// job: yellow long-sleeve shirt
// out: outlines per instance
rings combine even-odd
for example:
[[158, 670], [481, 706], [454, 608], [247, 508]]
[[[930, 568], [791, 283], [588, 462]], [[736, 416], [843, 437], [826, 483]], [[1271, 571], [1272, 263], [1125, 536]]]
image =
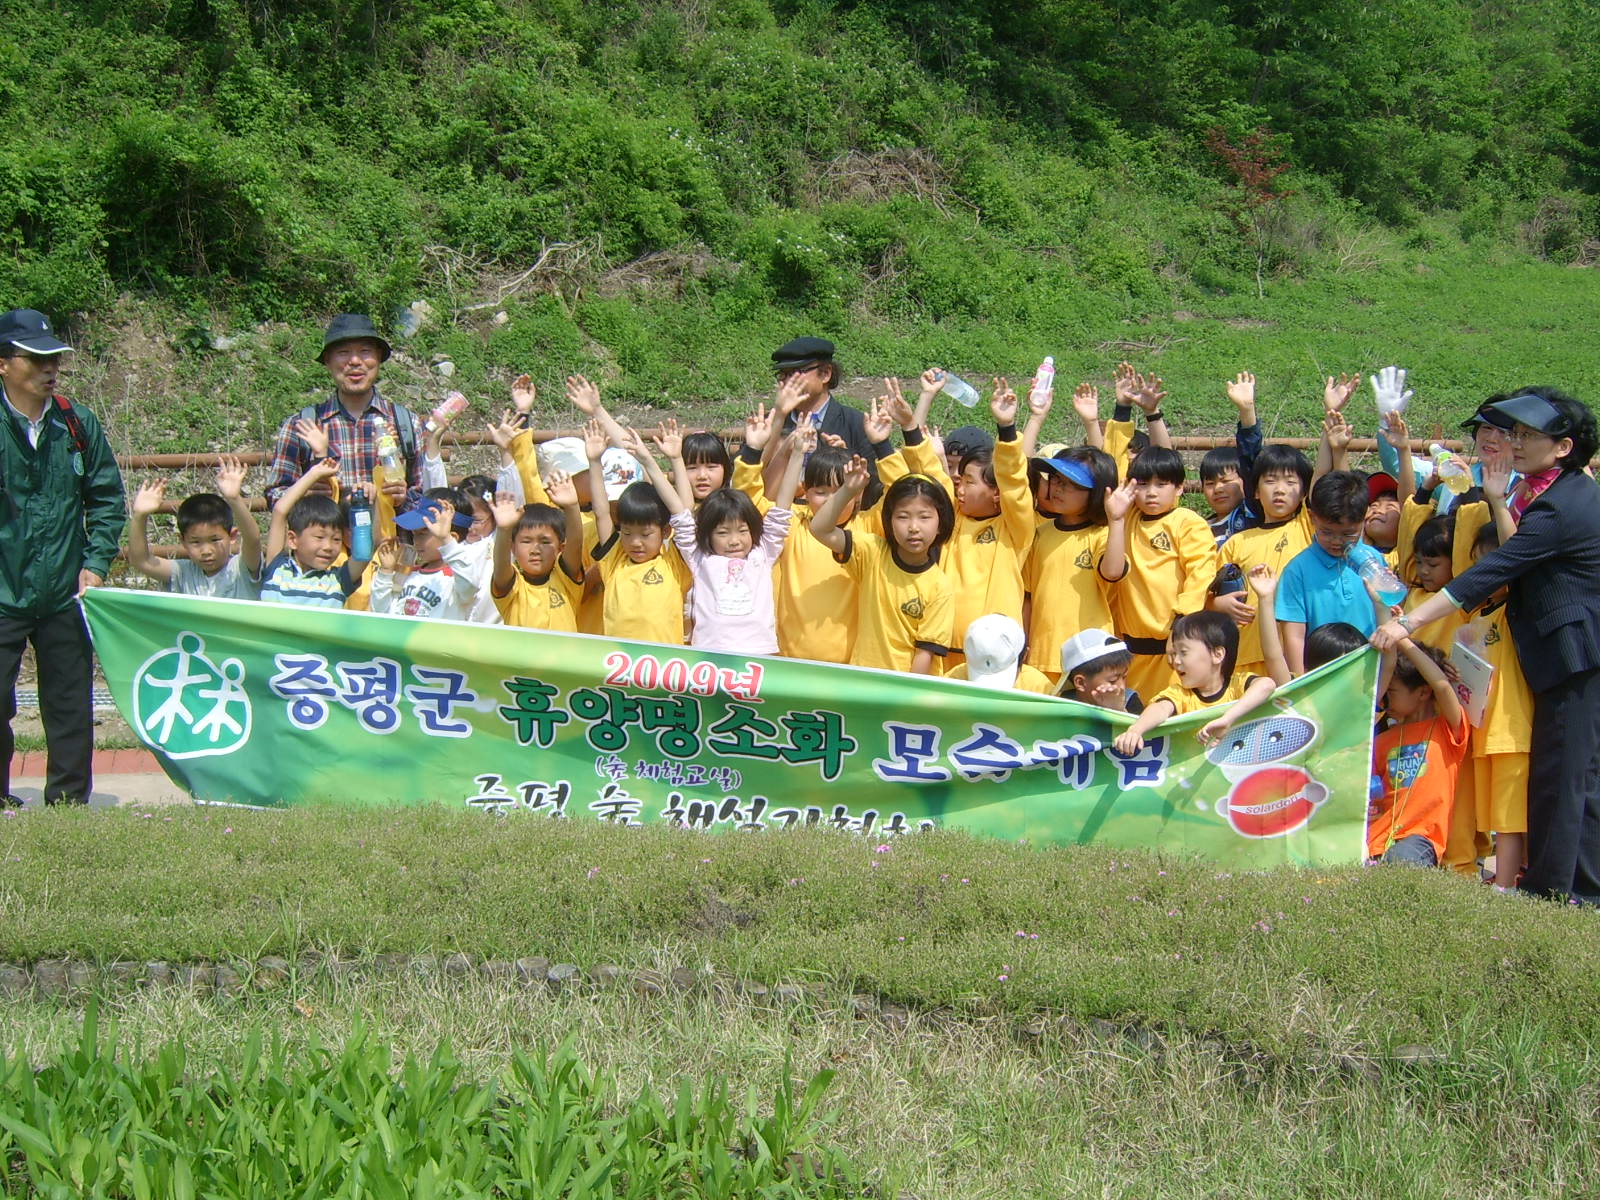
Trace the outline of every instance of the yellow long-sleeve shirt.
[[[1202, 610], [1220, 561], [1214, 537], [1206, 521], [1192, 510], [1177, 507], [1157, 516], [1129, 514], [1126, 552], [1129, 568], [1112, 589], [1111, 602], [1115, 631], [1124, 638], [1164, 642], [1177, 615]], [[1128, 683], [1143, 697], [1155, 694], [1176, 681], [1163, 653], [1146, 651], [1130, 642], [1135, 657]]]
[[[1280, 577], [1287, 563], [1312, 543], [1313, 531], [1308, 514], [1303, 506], [1296, 515], [1283, 521], [1241, 530], [1229, 537], [1220, 548], [1220, 563], [1237, 565], [1247, 574], [1255, 565], [1264, 564], [1270, 567], [1275, 577]], [[1240, 630], [1236, 672], [1265, 674], [1259, 628], [1254, 621]], [[1254, 594], [1247, 586], [1243, 596], [1253, 604]]]
[[1057, 681], [1060, 676], [1060, 647], [1067, 639], [1088, 628], [1113, 629], [1110, 601], [1111, 586], [1098, 571], [1105, 552], [1108, 532], [1106, 525], [1068, 525], [1055, 520], [1037, 520], [1033, 547], [1024, 569], [1024, 584], [1029, 597], [1028, 647], [1024, 661]]

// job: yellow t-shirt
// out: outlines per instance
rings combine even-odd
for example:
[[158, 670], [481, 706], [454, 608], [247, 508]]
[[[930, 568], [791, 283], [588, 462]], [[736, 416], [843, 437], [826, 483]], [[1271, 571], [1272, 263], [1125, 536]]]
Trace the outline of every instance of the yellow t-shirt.
[[940, 659], [950, 646], [953, 626], [953, 586], [935, 558], [920, 568], [906, 568], [898, 562], [885, 538], [865, 532], [846, 531], [847, 542], [841, 560], [858, 586], [857, 634], [852, 664], [907, 672], [917, 649], [927, 649]]
[[1472, 752], [1474, 756], [1529, 752], [1534, 703], [1510, 632], [1504, 603], [1480, 611], [1477, 620], [1485, 622], [1484, 654], [1494, 670], [1482, 723], [1472, 732]]
[[1131, 513], [1127, 520], [1127, 573], [1112, 587], [1111, 608], [1117, 633], [1138, 638], [1165, 639], [1176, 616], [1202, 610], [1219, 565], [1218, 550], [1209, 525], [1198, 513], [1180, 506], [1153, 518]]
[[[1265, 564], [1271, 568], [1275, 577], [1280, 577], [1287, 563], [1312, 543], [1313, 531], [1308, 514], [1303, 506], [1298, 514], [1281, 522], [1240, 530], [1229, 537], [1220, 548], [1220, 562], [1236, 564], [1247, 574], [1254, 565]], [[1251, 670], [1261, 674], [1263, 654], [1257, 622], [1240, 629], [1236, 672]], [[1247, 586], [1243, 596], [1253, 604], [1254, 594]]]
[[[941, 552], [941, 564], [955, 589], [954, 628], [951, 651], [960, 652], [968, 625], [974, 620], [989, 613], [1001, 613], [1021, 623], [1024, 591], [1023, 570], [1033, 542], [1037, 520], [1020, 437], [995, 441], [993, 463], [1000, 499], [1000, 511], [992, 517], [977, 519], [962, 515], [957, 507], [953, 535]], [[942, 460], [934, 453], [930, 443], [925, 441], [901, 450], [909, 467], [942, 484], [954, 505], [955, 491]]]
[[1131, 459], [1130, 450], [1135, 428], [1133, 420], [1119, 421], [1113, 418], [1106, 421], [1103, 434], [1103, 451], [1112, 458], [1116, 468], [1118, 482], [1126, 479]]
[[1165, 700], [1173, 704], [1176, 710], [1175, 715], [1180, 716], [1210, 708], [1229, 706], [1241, 699], [1252, 682], [1261, 676], [1236, 671], [1228, 684], [1220, 693], [1210, 696], [1205, 696], [1176, 684], [1163, 689], [1155, 698], [1146, 705], [1147, 709], [1157, 701]]
[[1105, 550], [1108, 531], [1106, 525], [1065, 526], [1056, 520], [1037, 520], [1033, 548], [1024, 567], [1024, 585], [1032, 598], [1028, 634], [1030, 639], [1024, 661], [1053, 679], [1060, 676], [1060, 646], [1075, 634], [1094, 627], [1110, 631], [1113, 627], [1109, 598], [1110, 586], [1098, 572]]
[[[1049, 695], [1055, 694], [1055, 686], [1042, 672], [1025, 663], [1021, 663], [1011, 689]], [[968, 680], [968, 663], [964, 662], [952, 668], [944, 678], [955, 680]]]
[[664, 542], [660, 554], [641, 563], [633, 563], [621, 548], [615, 532], [609, 542], [595, 551], [603, 587], [603, 629], [605, 636], [676, 645], [684, 644], [684, 597], [692, 582], [689, 570], [670, 540]]
[[505, 596], [494, 595], [496, 607], [505, 625], [575, 633], [578, 629], [577, 616], [582, 587], [581, 579], [574, 579], [568, 574], [565, 562], [559, 561], [544, 580], [533, 580], [517, 571], [509, 592]]

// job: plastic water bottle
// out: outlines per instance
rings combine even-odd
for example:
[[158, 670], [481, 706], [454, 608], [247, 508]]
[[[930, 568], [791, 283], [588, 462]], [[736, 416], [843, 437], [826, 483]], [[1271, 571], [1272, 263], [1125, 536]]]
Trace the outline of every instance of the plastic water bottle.
[[1440, 480], [1452, 493], [1462, 494], [1472, 486], [1471, 472], [1459, 463], [1442, 444], [1436, 442], [1429, 445], [1429, 452]]
[[375, 421], [378, 464], [386, 472], [399, 472], [403, 470], [403, 464], [396, 437], [383, 418], [377, 417]]
[[1054, 356], [1046, 356], [1037, 371], [1030, 395], [1030, 405], [1038, 405], [1048, 402], [1052, 396], [1055, 373]]
[[1382, 554], [1372, 547], [1361, 544], [1352, 547], [1348, 554], [1361, 578], [1372, 585], [1380, 600], [1387, 605], [1399, 605], [1405, 600], [1408, 589], [1388, 564]]
[[360, 561], [370, 561], [374, 552], [373, 531], [373, 517], [371, 504], [362, 488], [352, 490], [350, 501], [351, 558]]
[[941, 370], [940, 376], [944, 383], [943, 391], [962, 406], [970, 408], [975, 406], [979, 399], [979, 392], [965, 381], [950, 372]]
[[458, 391], [452, 391], [435, 408], [425, 423], [425, 430], [430, 433], [447, 424], [467, 408], [468, 399]]

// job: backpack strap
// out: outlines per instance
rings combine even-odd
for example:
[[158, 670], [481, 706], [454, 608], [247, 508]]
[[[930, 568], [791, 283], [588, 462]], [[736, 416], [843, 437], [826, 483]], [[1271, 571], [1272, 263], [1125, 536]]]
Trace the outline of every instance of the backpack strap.
[[418, 441], [414, 415], [408, 407], [400, 403], [391, 401], [391, 406], [394, 412], [398, 445], [409, 472], [416, 465], [418, 454]]
[[53, 397], [56, 407], [68, 430], [75, 451], [82, 456], [88, 452], [88, 441], [82, 424], [70, 400], [58, 394]]

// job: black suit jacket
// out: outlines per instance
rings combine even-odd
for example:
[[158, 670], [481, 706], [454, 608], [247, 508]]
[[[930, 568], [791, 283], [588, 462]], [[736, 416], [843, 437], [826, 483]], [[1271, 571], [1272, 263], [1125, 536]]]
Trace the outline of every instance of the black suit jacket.
[[[865, 432], [864, 415], [859, 411], [844, 404], [838, 397], [831, 395], [817, 429], [819, 434], [832, 434], [843, 439], [847, 453], [861, 456], [870, 466], [876, 461], [877, 451]], [[862, 507], [869, 507], [876, 502], [883, 490], [874, 470], [871, 475], [862, 500]], [[796, 417], [791, 413], [784, 424], [784, 432], [792, 431]]]
[[1580, 471], [1563, 472], [1525, 511], [1515, 535], [1448, 584], [1449, 595], [1468, 609], [1477, 608], [1502, 585], [1509, 585], [1507, 618], [1525, 677], [1534, 693], [1548, 690], [1574, 674], [1600, 668], [1600, 486]]

